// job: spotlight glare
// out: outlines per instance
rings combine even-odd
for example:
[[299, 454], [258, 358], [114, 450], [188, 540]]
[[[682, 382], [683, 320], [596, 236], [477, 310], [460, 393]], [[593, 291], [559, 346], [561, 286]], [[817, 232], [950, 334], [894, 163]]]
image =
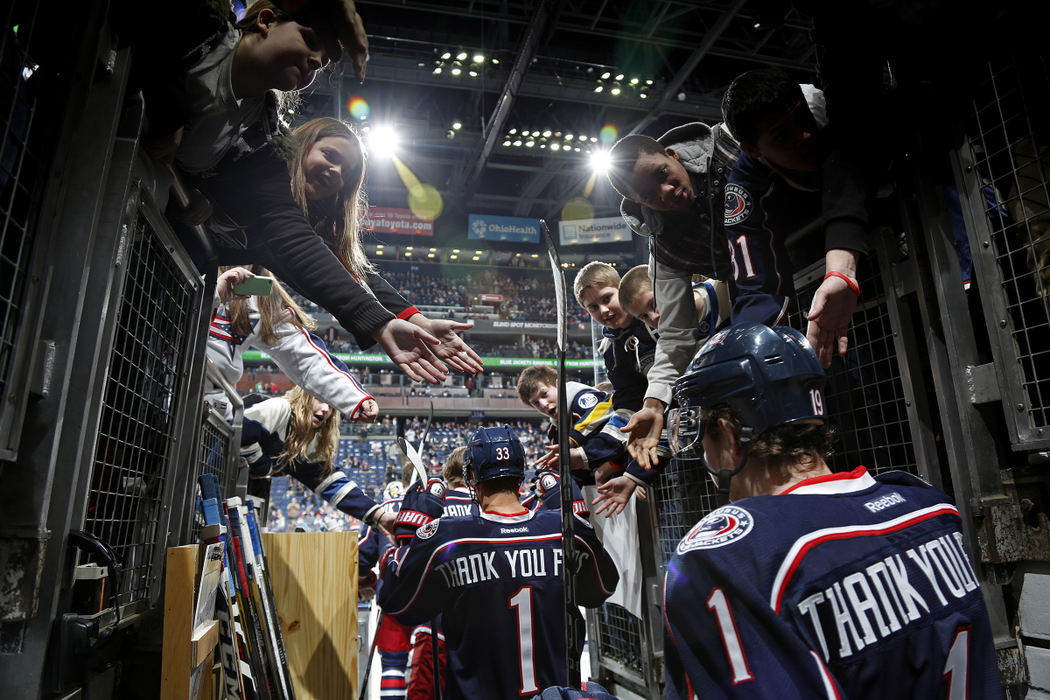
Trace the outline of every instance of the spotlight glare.
[[647, 79], [646, 81], [646, 85], [652, 85], [654, 81], [651, 79]]
[[515, 135], [517, 133], [517, 129], [515, 128], [511, 128], [508, 133], [511, 135]]
[[460, 68], [457, 67], [452, 69], [451, 73], [455, 76], [459, 76], [462, 72]]
[[530, 148], [534, 146], [535, 142], [531, 139], [525, 143], [525, 146]]
[[492, 64], [497, 65], [499, 65], [500, 61], [496, 58], [492, 58], [494, 59], [491, 59]]
[[604, 86], [598, 85], [594, 90], [595, 93], [599, 93], [603, 92], [603, 87]]
[[595, 143], [598, 141], [597, 137], [593, 137], [593, 136], [589, 139], [591, 143]]
[[381, 125], [369, 130], [367, 139], [369, 151], [371, 156], [381, 158], [391, 158], [396, 155], [398, 144], [398, 137], [396, 131], [390, 127], [385, 125]]
[[478, 74], [475, 70], [470, 70], [468, 74], [469, 74], [470, 77], [475, 78], [479, 75]]
[[606, 173], [610, 167], [611, 161], [609, 152], [604, 150], [596, 150], [590, 154], [590, 164], [593, 171], [600, 175]]
[[552, 143], [550, 147], [552, 151], [559, 151], [560, 149], [560, 145], [556, 143]]
[[446, 51], [441, 55], [441, 59], [443, 60], [447, 60], [451, 58], [451, 53]]
[[619, 87], [618, 87], [611, 89], [611, 94], [614, 95], [619, 95], [621, 91]]
[[605, 80], [610, 78], [611, 74], [611, 73], [607, 71], [603, 73], [602, 72], [601, 79]]
[[442, 73], [442, 69], [441, 67], [437, 67], [433, 70], [433, 74], [437, 75]]
[[624, 78], [624, 74], [621, 73], [616, 76], [615, 79], [616, 80], [618, 81], [623, 79]]
[[649, 94], [642, 92], [644, 93], [640, 93], [640, 98], [643, 99], [647, 99], [648, 95]]
[[574, 137], [575, 136], [571, 133], [567, 133], [564, 138], [568, 141], [572, 141]]
[[481, 63], [485, 60], [483, 55], [479, 53], [480, 54], [474, 54], [472, 58], [473, 62], [476, 63]]
[[548, 129], [543, 131], [542, 134], [543, 137], [546, 138], [551, 136], [552, 132]]
[[462, 128], [462, 123], [458, 121], [457, 121], [452, 124], [452, 128], [455, 130], [458, 130]]
[[522, 136], [528, 136], [531, 134], [530, 130], [526, 130], [528, 129], [521, 131]]
[[510, 146], [511, 146], [512, 142], [509, 140], [505, 140], [502, 145], [505, 147]]
[[456, 56], [457, 60], [464, 60], [466, 59], [468, 54], [465, 52], [461, 52]]
[[513, 146], [518, 147], [519, 147], [522, 145], [522, 141], [520, 140], [516, 140], [513, 142]]

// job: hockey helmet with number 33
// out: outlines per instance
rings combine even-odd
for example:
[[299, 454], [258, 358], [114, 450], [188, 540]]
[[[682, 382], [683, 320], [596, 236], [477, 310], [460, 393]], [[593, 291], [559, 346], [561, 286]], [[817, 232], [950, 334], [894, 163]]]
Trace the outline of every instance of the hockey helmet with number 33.
[[668, 426], [672, 450], [679, 460], [702, 458], [704, 426], [700, 418], [700, 410], [726, 404], [736, 412], [742, 424], [740, 440], [745, 445], [771, 428], [802, 420], [825, 420], [824, 372], [813, 349], [805, 337], [798, 330], [781, 326], [771, 328], [757, 323], [738, 323], [714, 335], [697, 354], [674, 386], [675, 408], [669, 413]]
[[465, 481], [472, 486], [479, 483], [503, 477], [515, 477], [521, 480], [524, 476], [525, 462], [525, 453], [520, 441], [509, 427], [505, 425], [500, 427], [484, 427], [477, 430], [468, 442], [464, 465]]

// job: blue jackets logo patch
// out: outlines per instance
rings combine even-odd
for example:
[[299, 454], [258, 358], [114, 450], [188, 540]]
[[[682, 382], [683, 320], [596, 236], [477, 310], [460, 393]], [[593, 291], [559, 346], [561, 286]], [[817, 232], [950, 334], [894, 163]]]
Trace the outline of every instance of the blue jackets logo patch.
[[726, 185], [725, 200], [724, 222], [726, 226], [734, 225], [743, 221], [750, 215], [752, 208], [752, 198], [748, 191], [736, 183], [730, 183]]
[[588, 409], [598, 404], [598, 397], [593, 394], [586, 394], [579, 399], [578, 404], [582, 409]]
[[415, 534], [420, 539], [425, 540], [431, 538], [438, 530], [440, 522], [440, 518], [437, 518], [418, 528]]
[[729, 505], [718, 509], [709, 514], [693, 527], [681, 541], [676, 550], [679, 555], [698, 549], [712, 549], [729, 544], [747, 535], [753, 527], [753, 519], [747, 511], [741, 508]]

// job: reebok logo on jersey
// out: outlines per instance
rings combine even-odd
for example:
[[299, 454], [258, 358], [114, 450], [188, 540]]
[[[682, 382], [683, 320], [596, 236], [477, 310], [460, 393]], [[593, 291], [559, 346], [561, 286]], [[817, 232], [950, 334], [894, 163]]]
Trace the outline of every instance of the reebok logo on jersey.
[[751, 196], [747, 190], [735, 183], [730, 183], [726, 185], [724, 219], [725, 226], [731, 226], [746, 220], [752, 210], [752, 201]]
[[526, 526], [521, 527], [511, 528], [500, 528], [500, 533], [503, 534], [528, 533], [528, 527]]
[[680, 555], [693, 550], [717, 548], [735, 541], [747, 535], [753, 527], [753, 520], [751, 515], [744, 509], [734, 506], [725, 506], [712, 512], [695, 525], [679, 544], [676, 551]]
[[886, 509], [892, 506], [905, 503], [905, 499], [897, 492], [893, 492], [872, 501], [865, 502], [864, 505], [871, 513], [876, 513]]

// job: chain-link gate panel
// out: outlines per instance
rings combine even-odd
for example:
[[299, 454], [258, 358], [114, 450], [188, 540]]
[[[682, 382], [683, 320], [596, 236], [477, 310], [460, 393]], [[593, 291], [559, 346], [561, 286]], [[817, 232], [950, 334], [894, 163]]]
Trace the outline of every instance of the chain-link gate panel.
[[198, 283], [181, 268], [142, 210], [138, 212], [123, 255], [126, 271], [118, 307], [112, 352], [107, 366], [105, 390], [89, 488], [84, 528], [112, 547], [121, 559], [122, 571], [117, 597], [120, 605], [147, 600], [158, 581], [158, 549], [163, 547], [167, 536], [159, 526], [165, 522], [165, 486], [175, 469], [171, 449], [176, 439], [180, 378], [192, 353], [193, 328], [197, 320]]
[[1014, 447], [1039, 448], [1050, 446], [1050, 81], [1047, 55], [1036, 58], [1003, 58], [990, 61], [974, 90], [973, 109], [966, 127], [971, 146], [965, 154], [960, 193], [968, 214], [975, 271], [981, 289], [998, 368], [1003, 374], [1002, 397]]
[[[894, 344], [894, 331], [891, 326], [887, 294], [877, 266], [862, 263], [858, 270], [858, 282], [863, 293], [850, 322], [848, 353], [843, 357], [836, 357], [827, 371], [826, 398], [828, 419], [836, 434], [835, 451], [827, 462], [833, 471], [846, 471], [863, 464], [873, 475], [890, 470], [905, 470], [918, 476], [919, 472], [899, 359]], [[796, 279], [798, 302], [788, 324], [805, 332], [807, 324], [803, 310], [809, 310], [815, 292], [822, 282], [823, 264], [821, 260], [818, 274], [800, 274]]]
[[[36, 62], [29, 52], [30, 43], [37, 28], [40, 3], [25, 3], [17, 10], [13, 2], [6, 11], [0, 34], [0, 437], [0, 455], [13, 460], [18, 426], [15, 417], [24, 393], [16, 388], [16, 357], [21, 333], [25, 325], [25, 292], [34, 240], [33, 230], [49, 152], [54, 140], [46, 131], [47, 119], [40, 123], [37, 112], [41, 79]], [[46, 115], [53, 121], [56, 115]]]
[[[220, 492], [224, 498], [234, 495], [237, 474], [234, 461], [239, 451], [239, 445], [233, 444], [235, 434], [233, 428], [207, 404], [205, 404], [205, 417], [202, 425], [197, 456], [197, 475], [210, 474], [214, 475], [218, 481]], [[204, 523], [199, 482], [194, 478], [194, 483], [188, 486], [195, 496], [190, 504], [193, 510], [191, 522], [189, 543], [199, 541], [200, 530]]]

